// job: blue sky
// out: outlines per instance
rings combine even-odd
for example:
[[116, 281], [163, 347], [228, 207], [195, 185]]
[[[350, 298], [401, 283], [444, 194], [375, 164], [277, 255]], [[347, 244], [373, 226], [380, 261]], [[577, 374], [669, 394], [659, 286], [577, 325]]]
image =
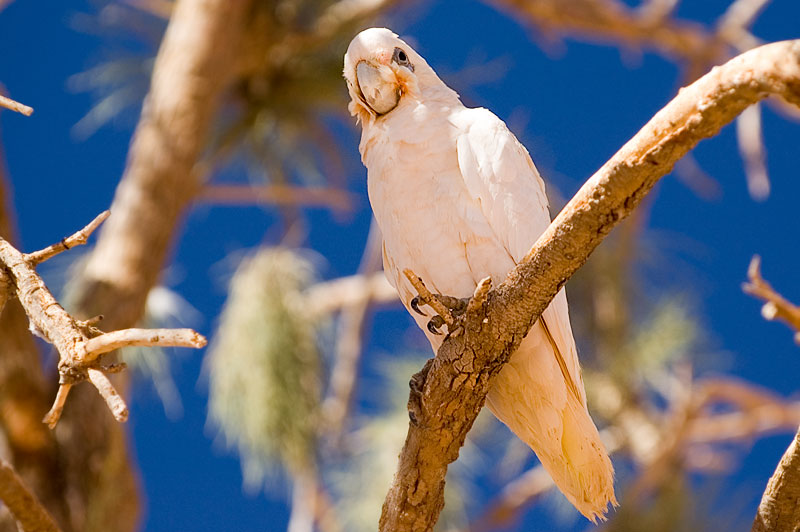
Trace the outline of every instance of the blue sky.
[[[788, 298], [800, 302], [797, 205], [800, 189], [797, 161], [800, 126], [767, 108], [763, 120], [773, 194], [764, 202], [754, 202], [749, 196], [732, 126], [699, 145], [694, 154], [704, 169], [721, 184], [720, 197], [703, 200], [670, 175], [653, 191], [648, 232], [661, 258], [645, 275], [649, 291], [688, 293], [697, 305], [716, 352], [727, 353], [719, 370], [766, 386], [785, 396], [796, 394], [800, 358], [787, 328], [761, 320], [758, 303], [740, 291], [751, 255], [762, 255], [764, 276]], [[395, 31], [413, 38], [417, 49], [440, 74], [457, 72], [474, 59], [497, 60], [508, 68], [499, 79], [463, 91], [465, 103], [487, 107], [511, 124], [541, 170], [567, 198], [673, 96], [679, 85], [679, 67], [661, 57], [565, 40], [558, 53], [548, 55], [530, 41], [531, 31], [483, 3], [449, 0], [418, 7], [413, 15], [397, 15]], [[97, 63], [103, 57], [109, 40], [73, 30], [71, 23], [76, 13], [93, 11], [91, 5], [81, 2], [40, 3], [16, 0], [0, 14], [0, 80], [12, 97], [36, 108], [29, 118], [6, 111], [0, 112], [0, 132], [13, 187], [23, 249], [41, 248], [82, 226], [109, 205], [122, 170], [135, 119], [117, 121], [86, 140], [76, 140], [69, 130], [91, 108], [91, 96], [67, 90], [67, 78]], [[201, 376], [201, 352], [176, 352], [173, 370], [184, 405], [183, 417], [169, 421], [150, 386], [136, 386], [130, 424], [147, 499], [145, 530], [283, 530], [288, 516], [280, 488], [265, 495], [243, 494], [238, 460], [216, 444], [205, 426], [207, 389]], [[224, 286], [219, 279], [219, 265], [230, 252], [259, 245], [273, 216], [262, 209], [198, 206], [189, 213], [169, 269], [169, 283], [205, 316], [198, 329], [210, 334], [224, 296]], [[359, 196], [358, 211], [342, 220], [325, 211], [311, 211], [310, 243], [326, 260], [325, 277], [354, 273], [367, 234], [369, 217], [364, 170], [358, 160], [356, 131], [353, 127], [344, 133], [350, 188]], [[753, 513], [757, 498], [792, 435], [756, 441], [730, 485], [744, 491]], [[800, 4], [789, 0], [773, 0], [753, 29], [765, 42], [800, 36]], [[369, 352], [390, 351], [403, 348], [395, 333], [409, 323], [401, 312], [379, 316]], [[728, 0], [684, 1], [677, 14], [709, 23], [725, 8]]]

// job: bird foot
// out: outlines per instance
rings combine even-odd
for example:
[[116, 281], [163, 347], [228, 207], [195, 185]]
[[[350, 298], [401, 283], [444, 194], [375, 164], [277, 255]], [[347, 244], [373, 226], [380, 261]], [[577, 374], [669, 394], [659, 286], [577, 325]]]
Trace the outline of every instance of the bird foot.
[[[427, 329], [434, 334], [443, 334], [439, 329], [444, 325], [450, 323], [456, 323], [458, 318], [466, 311], [469, 300], [469, 298], [460, 298], [439, 294], [432, 294], [431, 292], [430, 297], [436, 300], [439, 304], [445, 308], [449, 315], [450, 320], [439, 314], [434, 314], [427, 324]], [[410, 307], [420, 315], [427, 316], [425, 312], [420, 309], [420, 304], [433, 306], [419, 296], [415, 296], [410, 303]]]

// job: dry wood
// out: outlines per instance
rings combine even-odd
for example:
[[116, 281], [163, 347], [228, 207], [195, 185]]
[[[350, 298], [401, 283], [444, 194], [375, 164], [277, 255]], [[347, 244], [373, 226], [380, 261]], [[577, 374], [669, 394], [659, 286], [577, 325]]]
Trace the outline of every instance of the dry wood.
[[[752, 532], [797, 532], [800, 521], [800, 428], [785, 452], [774, 473], [770, 479], [764, 492], [751, 529]], [[748, 269], [748, 283], [743, 284], [743, 289], [746, 293], [767, 301], [762, 308], [762, 316], [768, 320], [778, 319], [787, 323], [795, 332], [795, 340], [800, 344], [800, 307], [795, 306], [774, 290], [770, 284], [760, 275], [760, 257], [754, 256]]]
[[31, 331], [54, 345], [60, 356], [59, 368], [60, 386], [53, 406], [43, 420], [53, 429], [60, 418], [68, 394], [75, 383], [87, 379], [94, 384], [118, 421], [126, 421], [128, 413], [124, 401], [98, 365], [99, 358], [102, 354], [128, 346], [167, 346], [202, 347], [207, 342], [200, 334], [187, 329], [158, 329], [154, 330], [128, 329], [104, 333], [89, 324], [97, 320], [80, 321], [75, 319], [60, 306], [35, 270], [36, 264], [58, 253], [75, 245], [85, 244], [91, 234], [110, 214], [106, 211], [96, 218], [82, 230], [54, 245], [32, 254], [24, 255], [5, 240], [0, 237], [0, 265], [28, 316]]
[[33, 108], [6, 97], [0, 94], [0, 106], [20, 113], [26, 116], [30, 116], [33, 112]]
[[[39, 498], [66, 532], [72, 532], [69, 515], [79, 510], [77, 506], [68, 504], [66, 494], [61, 485], [52, 479], [61, 477], [59, 452], [53, 432], [41, 423], [42, 414], [49, 408], [52, 392], [41, 366], [42, 360], [34, 339], [28, 329], [28, 319], [18, 299], [11, 297], [0, 315], [0, 406], [0, 425], [8, 458], [27, 485]], [[0, 145], [0, 235], [13, 243], [16, 236], [13, 194], [3, 159]], [[8, 513], [0, 517], [0, 530], [17, 530]], [[0, 299], [8, 294], [0, 289]], [[3, 272], [0, 277], [9, 279]]]
[[779, 320], [784, 322], [795, 330], [795, 341], [800, 345], [800, 307], [794, 305], [779, 294], [772, 287], [760, 274], [760, 257], [754, 256], [748, 269], [748, 283], [743, 284], [743, 291], [765, 301], [761, 312], [763, 317], [768, 320]]
[[773, 475], [769, 480], [761, 501], [750, 532], [796, 532], [800, 518], [800, 429], [784, 454]]
[[41, 263], [56, 255], [73, 247], [86, 244], [90, 235], [99, 227], [101, 223], [107, 219], [111, 212], [107, 210], [100, 214], [84, 228], [70, 236], [63, 239], [59, 243], [49, 246], [42, 250], [25, 255], [26, 260], [31, 264], [36, 265]]
[[466, 313], [459, 319], [464, 334], [448, 337], [432, 362], [417, 376], [410, 403], [419, 405], [400, 455], [398, 469], [383, 508], [379, 529], [385, 532], [427, 531], [432, 529], [444, 504], [444, 479], [448, 464], [456, 459], [466, 436], [483, 404], [491, 382], [532, 325], [566, 281], [586, 260], [588, 256], [618, 222], [630, 214], [659, 178], [669, 172], [676, 161], [703, 139], [714, 135], [748, 106], [771, 94], [779, 94], [794, 105], [800, 105], [800, 41], [785, 41], [754, 49], [719, 67], [684, 89], [582, 187], [551, 224], [522, 262], [512, 271], [503, 283], [489, 293], [487, 303]]
[[200, 348], [206, 345], [206, 340], [202, 335], [190, 329], [137, 329], [133, 328], [105, 333], [100, 336], [89, 339], [84, 346], [83, 363], [91, 362], [101, 354], [125, 347], [139, 346], [183, 347]]
[[0, 500], [9, 510], [19, 524], [21, 532], [59, 532], [60, 529], [53, 518], [43, 506], [36, 496], [30, 491], [14, 470], [10, 464], [0, 458]]
[[[248, 33], [254, 2], [250, 0], [177, 0], [171, 10], [171, 15], [154, 64], [150, 87], [127, 157], [127, 164], [111, 207], [115, 215], [104, 227], [82, 270], [72, 284], [77, 317], [81, 319], [101, 314], [108, 329], [121, 329], [134, 326], [142, 317], [147, 296], [157, 283], [172, 244], [181, 229], [183, 215], [207, 177], [205, 168], [196, 166], [207, 146], [207, 140], [221, 101], [232, 83], [236, 59], [242, 54], [241, 37]], [[74, 389], [57, 434], [69, 448], [61, 465], [61, 476], [68, 479], [72, 504], [77, 508], [91, 508], [91, 512], [74, 517], [75, 528], [84, 532], [133, 532], [139, 519], [140, 488], [121, 425], [102, 412], [106, 407], [87, 386], [79, 386]], [[124, 374], [114, 381], [118, 386], [126, 384]]]

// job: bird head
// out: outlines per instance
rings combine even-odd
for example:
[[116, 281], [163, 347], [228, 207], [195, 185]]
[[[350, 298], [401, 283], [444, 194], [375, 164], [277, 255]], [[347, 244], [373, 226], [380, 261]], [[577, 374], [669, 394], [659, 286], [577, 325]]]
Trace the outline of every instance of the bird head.
[[388, 29], [382, 28], [370, 28], [359, 33], [350, 44], [344, 59], [344, 73], [351, 99], [349, 106], [350, 112], [364, 123], [369, 123], [393, 111], [404, 98], [419, 98], [419, 76], [429, 73], [435, 75], [425, 61], [409, 45]]

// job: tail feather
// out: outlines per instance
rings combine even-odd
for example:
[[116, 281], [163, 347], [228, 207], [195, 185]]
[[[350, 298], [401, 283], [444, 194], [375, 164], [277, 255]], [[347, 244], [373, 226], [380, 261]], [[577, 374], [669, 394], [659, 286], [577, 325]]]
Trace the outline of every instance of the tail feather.
[[612, 464], [584, 402], [582, 388], [578, 395], [570, 389], [543, 327], [537, 323], [497, 377], [487, 397], [487, 405], [493, 413], [534, 450], [544, 467], [567, 498], [584, 516], [593, 521], [604, 520], [608, 505], [617, 506], [613, 485], [614, 474]]

